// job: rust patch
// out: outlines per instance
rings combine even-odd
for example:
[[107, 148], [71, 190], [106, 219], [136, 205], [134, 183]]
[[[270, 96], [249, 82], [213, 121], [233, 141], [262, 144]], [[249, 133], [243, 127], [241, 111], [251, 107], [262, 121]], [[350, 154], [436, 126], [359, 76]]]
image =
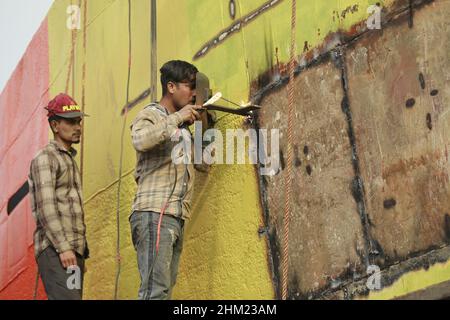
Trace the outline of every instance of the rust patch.
[[[386, 288], [390, 286], [408, 272], [424, 269], [428, 269], [429, 267], [438, 263], [445, 263], [450, 257], [450, 247], [445, 247], [443, 248], [429, 248], [430, 250], [435, 249], [437, 250], [428, 252], [420, 256], [411, 258], [389, 267], [381, 271], [381, 280], [382, 288]], [[357, 297], [367, 296], [369, 294], [369, 290], [367, 287], [367, 275], [363, 279], [347, 284], [345, 284], [336, 290], [330, 290], [326, 292], [322, 292], [317, 298], [328, 299], [353, 299]]]
[[423, 155], [417, 158], [402, 159], [395, 163], [387, 167], [383, 168], [382, 173], [382, 178], [385, 179], [396, 174], [404, 175], [408, 172], [412, 171], [418, 167], [427, 164], [431, 161], [437, 160], [441, 158], [441, 153], [438, 149], [434, 153]]
[[[296, 73], [299, 73], [301, 69], [305, 68], [320, 62], [323, 58], [328, 56], [330, 52], [340, 46], [345, 44], [349, 45], [359, 37], [365, 33], [369, 32], [378, 35], [383, 33], [376, 30], [368, 30], [365, 19], [351, 26], [348, 31], [339, 30], [335, 32], [328, 33], [320, 44], [313, 48], [309, 47], [308, 51], [301, 54], [295, 64]], [[391, 7], [382, 9], [385, 15], [383, 19], [388, 24], [402, 24], [405, 19], [401, 19], [405, 12], [408, 13], [408, 4], [403, 1], [396, 1]], [[278, 48], [276, 48], [275, 53], [277, 61], [277, 68], [272, 68], [264, 72], [269, 74], [273, 81], [270, 86], [277, 87], [277, 83], [282, 84], [281, 80], [288, 76], [288, 64], [280, 63], [278, 57]], [[253, 80], [250, 86], [250, 94], [252, 102], [253, 98], [260, 99], [263, 93], [258, 91], [265, 89], [258, 85], [257, 80]], [[436, 0], [419, 0], [414, 3], [414, 8], [418, 9]], [[341, 19], [338, 11], [333, 11], [333, 21]], [[380, 6], [380, 3], [375, 4]], [[351, 12], [351, 9], [346, 10]]]
[[[300, 76], [295, 78], [295, 86], [296, 116], [294, 116], [296, 146], [294, 143], [294, 165], [292, 178], [298, 191], [293, 194], [292, 201], [293, 215], [290, 228], [295, 231], [289, 241], [291, 247], [296, 249], [290, 252], [289, 287], [289, 298], [301, 298], [316, 290], [320, 291], [329, 286], [354, 279], [364, 268], [365, 255], [358, 252], [366, 252], [365, 245], [356, 204], [349, 193], [349, 186], [353, 177], [351, 162], [351, 149], [346, 132], [348, 125], [345, 115], [340, 112], [339, 107], [343, 94], [340, 68], [336, 70], [336, 66], [328, 53], [324, 59], [310, 67], [299, 69]], [[280, 111], [281, 123], [286, 123], [287, 109], [285, 89], [287, 81], [281, 80], [278, 85], [264, 90], [259, 104], [264, 107], [258, 112], [258, 126], [264, 128], [280, 127], [279, 120], [274, 120], [274, 112]], [[276, 240], [280, 241], [282, 226], [283, 173], [266, 179], [269, 219], [271, 227], [279, 232]], [[285, 139], [280, 139], [280, 148], [285, 152], [287, 146]], [[284, 136], [287, 127], [283, 125], [280, 129]], [[280, 270], [279, 259], [274, 264], [276, 269]], [[337, 252], [330, 256], [325, 252]], [[317, 95], [322, 89], [323, 95]], [[310, 159], [306, 159], [310, 155], [315, 155]], [[272, 253], [276, 254], [271, 244]], [[342, 247], [348, 248], [341, 252]]]
[[353, 38], [358, 36], [365, 31], [366, 31], [367, 27], [366, 21], [362, 21], [360, 22], [355, 24], [351, 26], [351, 27], [348, 31], [344, 32], [343, 31], [343, 35], [350, 41]]
[[[336, 257], [329, 258], [326, 254], [322, 255], [323, 251], [322, 244], [327, 243], [328, 249], [341, 239], [327, 239], [328, 233], [316, 230], [324, 230], [322, 221], [314, 220], [320, 218], [323, 213], [327, 213], [327, 221], [333, 221], [332, 226], [337, 230], [343, 230], [335, 227], [338, 220], [328, 220], [340, 209], [336, 205], [350, 190], [356, 201], [356, 209], [360, 213], [359, 207], [364, 206], [365, 201], [372, 201], [369, 209], [377, 213], [383, 213], [383, 206], [387, 209], [396, 206], [395, 215], [386, 214], [378, 219], [375, 214], [369, 217], [361, 219], [363, 225], [368, 224], [369, 233], [364, 233], [363, 239], [369, 239], [375, 235], [381, 234], [381, 238], [377, 238], [370, 247], [370, 252], [366, 252], [362, 241], [357, 245], [355, 251], [359, 253], [359, 260], [364, 263], [368, 254], [372, 256], [377, 255], [384, 261], [377, 265], [386, 266], [392, 263], [398, 264], [415, 256], [424, 254], [442, 244], [443, 227], [450, 229], [450, 221], [443, 225], [443, 219], [442, 214], [449, 211], [447, 205], [436, 206], [437, 203], [445, 202], [446, 196], [443, 191], [445, 187], [443, 180], [449, 178], [442, 166], [443, 160], [442, 151], [430, 151], [431, 147], [406, 153], [403, 148], [410, 135], [426, 133], [426, 129], [423, 125], [423, 114], [404, 111], [405, 100], [411, 97], [418, 99], [420, 89], [417, 85], [418, 64], [402, 65], [398, 63], [400, 70], [412, 70], [412, 74], [408, 77], [413, 81], [401, 86], [402, 94], [394, 94], [395, 101], [389, 100], [396, 109], [387, 110], [383, 119], [390, 119], [395, 112], [399, 113], [397, 106], [401, 108], [401, 116], [406, 115], [405, 119], [399, 117], [399, 120], [406, 120], [410, 122], [391, 121], [387, 121], [394, 131], [397, 126], [413, 123], [409, 120], [417, 120], [414, 124], [419, 123], [419, 126], [404, 126], [406, 130], [398, 141], [392, 139], [378, 140], [378, 137], [372, 136], [365, 146], [376, 145], [378, 141], [381, 160], [372, 167], [364, 167], [362, 172], [369, 182], [373, 176], [377, 178], [374, 184], [368, 184], [367, 194], [363, 187], [362, 179], [359, 175], [355, 175], [353, 181], [347, 177], [352, 168], [344, 167], [346, 171], [342, 175], [346, 180], [337, 179], [332, 181], [330, 190], [325, 190], [326, 183], [323, 175], [330, 163], [334, 163], [336, 158], [340, 160], [342, 154], [348, 154], [353, 146], [346, 146], [337, 152], [333, 159], [325, 167], [323, 157], [330, 152], [319, 152], [337, 144], [333, 140], [321, 147], [322, 137], [333, 135], [332, 130], [324, 130], [324, 135], [316, 128], [320, 122], [320, 117], [311, 117], [309, 107], [316, 102], [315, 93], [310, 90], [298, 90], [296, 98], [303, 102], [298, 109], [299, 117], [312, 127], [310, 123], [313, 122], [314, 130], [307, 125], [299, 131], [308, 128], [307, 132], [312, 132], [314, 139], [302, 134], [301, 139], [308, 142], [314, 149], [314, 155], [320, 156], [320, 163], [314, 159], [308, 161], [304, 160], [305, 165], [311, 163], [315, 170], [315, 175], [308, 178], [303, 170], [299, 169], [295, 170], [298, 185], [305, 189], [304, 194], [309, 196], [296, 195], [295, 207], [296, 217], [292, 221], [294, 230], [302, 230], [301, 237], [294, 242], [299, 249], [292, 252], [291, 260], [297, 262], [291, 265], [295, 272], [291, 271], [289, 283], [290, 298], [305, 297], [310, 297], [310, 292], [315, 292], [321, 296], [325, 287], [334, 290], [358, 279], [359, 275], [354, 272], [346, 273], [346, 262], [339, 260], [333, 261]], [[324, 43], [312, 50], [302, 55], [296, 68], [296, 75], [300, 74], [296, 81], [302, 83], [302, 88], [306, 88], [302, 82], [305, 78], [311, 83], [318, 79], [319, 74], [314, 78], [310, 75], [316, 66], [331, 59], [335, 67], [341, 69], [342, 63], [340, 58], [336, 59], [341, 48], [352, 50], [353, 44], [357, 45], [361, 41], [360, 35], [365, 29], [365, 22], [361, 22], [359, 27], [355, 26], [350, 33], [337, 33], [329, 35], [330, 43]], [[267, 122], [262, 124], [271, 123], [271, 114], [274, 106], [283, 109], [284, 95], [281, 91], [288, 80], [278, 77], [275, 81], [263, 88], [255, 95], [268, 105], [261, 111]], [[371, 41], [381, 37], [390, 31], [390, 26], [402, 25], [402, 32], [412, 32], [407, 29], [408, 20], [408, 0], [394, 3], [402, 3], [401, 10], [397, 10], [394, 15], [389, 16], [391, 20], [383, 18], [385, 28], [381, 31], [375, 31], [368, 33]], [[274, 230], [280, 230], [280, 220], [276, 217], [280, 211], [278, 198], [279, 185], [277, 179], [282, 178], [278, 176], [271, 180], [263, 178], [269, 191], [271, 223]], [[372, 121], [357, 122], [358, 118], [352, 117], [349, 102], [355, 103], [352, 109], [359, 105], [354, 100], [342, 99], [342, 108], [345, 114], [349, 114], [348, 121], [355, 126], [354, 140], [361, 139], [365, 130], [379, 118]], [[378, 149], [362, 148], [361, 159], [376, 159]], [[370, 73], [366, 73], [370, 76], [374, 73], [378, 73], [381, 69], [369, 66], [373, 60], [373, 56], [369, 57], [372, 47], [367, 54]], [[383, 80], [389, 87], [384, 88], [386, 97], [390, 97], [389, 90], [396, 79]], [[411, 154], [417, 155], [423, 152], [424, 156], [401, 160], [396, 163], [389, 165], [393, 161]], [[417, 61], [415, 51], [408, 50], [404, 59]], [[329, 197], [336, 188], [336, 185], [344, 185], [337, 197]], [[284, 67], [278, 63], [278, 58], [275, 70], [266, 71], [274, 75]], [[275, 270], [278, 270], [279, 263], [276, 248], [271, 252], [274, 252]], [[419, 81], [421, 88], [425, 89], [425, 78], [419, 74]], [[345, 92], [348, 83], [348, 79], [341, 78]], [[337, 131], [336, 138], [345, 135], [345, 130]], [[280, 95], [271, 101], [269, 93], [276, 93]], [[421, 13], [417, 12], [416, 24], [420, 24]], [[338, 95], [338, 91], [328, 90], [322, 90], [328, 93]], [[399, 245], [393, 240], [405, 240], [405, 244]], [[425, 268], [432, 262], [427, 261], [419, 266]], [[383, 236], [381, 229], [386, 233], [390, 233], [391, 238]], [[350, 151], [351, 160], [355, 162], [353, 155], [358, 155]], [[339, 104], [334, 101], [330, 104], [338, 108]], [[298, 156], [295, 163], [300, 166], [301, 162]], [[320, 242], [316, 240], [319, 235], [324, 235]], [[351, 42], [342, 41], [350, 39], [344, 37], [351, 35]], [[401, 188], [406, 185], [410, 188], [407, 191]], [[319, 192], [315, 193], [317, 185], [321, 187]], [[307, 183], [300, 178], [305, 176], [307, 177]], [[279, 244], [276, 239], [270, 238], [275, 242], [275, 246]], [[404, 264], [402, 264], [401, 272], [405, 272]], [[432, 110], [433, 118], [436, 114], [436, 110]], [[344, 243], [345, 247], [350, 250], [350, 246]], [[393, 72], [387, 69], [386, 75]], [[320, 207], [323, 210], [310, 210]], [[358, 85], [355, 86], [354, 91], [358, 91]], [[416, 104], [414, 99], [414, 103], [410, 102], [411, 107]], [[352, 257], [347, 260], [353, 264]], [[334, 172], [330, 176], [337, 178]], [[342, 233], [340, 237], [345, 237], [346, 233]], [[383, 181], [386, 177], [391, 178], [387, 181]], [[425, 103], [422, 99], [417, 103]], [[432, 2], [430, 1], [423, 1], [419, 3]], [[379, 60], [386, 60], [387, 56]], [[296, 156], [299, 151], [296, 147]], [[364, 116], [370, 115], [369, 111]], [[417, 172], [412, 172], [418, 167]], [[311, 122], [306, 121], [310, 117]], [[346, 215], [340, 215], [340, 219]], [[396, 224], [390, 222], [398, 223], [399, 229]], [[302, 151], [300, 146], [300, 157]], [[388, 166], [384, 167], [387, 161]], [[435, 157], [439, 161], [434, 161]], [[405, 176], [410, 180], [405, 180]], [[369, 258], [371, 263], [373, 258]], [[382, 225], [385, 221], [389, 222]], [[301, 124], [297, 127], [301, 128]], [[440, 127], [436, 127], [434, 131]]]

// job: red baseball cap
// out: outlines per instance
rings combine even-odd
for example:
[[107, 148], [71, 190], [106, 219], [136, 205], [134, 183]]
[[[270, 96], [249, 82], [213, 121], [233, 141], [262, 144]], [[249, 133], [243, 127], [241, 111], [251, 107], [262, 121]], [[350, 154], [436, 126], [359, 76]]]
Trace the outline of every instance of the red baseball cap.
[[80, 107], [75, 101], [75, 100], [68, 95], [63, 93], [59, 93], [55, 98], [51, 100], [45, 108], [48, 112], [47, 117], [56, 116], [67, 118], [74, 118], [88, 116], [88, 115], [82, 112]]

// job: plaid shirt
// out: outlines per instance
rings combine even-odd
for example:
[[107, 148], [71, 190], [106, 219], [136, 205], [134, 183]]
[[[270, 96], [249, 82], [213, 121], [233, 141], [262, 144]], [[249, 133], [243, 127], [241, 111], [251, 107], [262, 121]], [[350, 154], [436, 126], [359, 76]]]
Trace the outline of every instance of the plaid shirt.
[[[194, 167], [191, 160], [188, 164], [183, 163], [175, 164], [172, 160], [172, 150], [180, 141], [172, 141], [173, 134], [183, 134], [183, 139], [193, 139], [186, 125], [179, 127], [182, 123], [181, 116], [176, 112], [169, 115], [164, 107], [153, 102], [138, 113], [131, 126], [132, 143], [137, 152], [137, 163], [135, 173], [135, 179], [138, 186], [132, 209], [132, 211], [151, 211], [160, 212], [171, 194], [165, 214], [169, 214], [184, 219], [189, 219], [191, 215], [191, 203], [194, 179]], [[178, 156], [192, 156], [183, 154], [182, 148], [178, 148]]]
[[36, 222], [36, 229], [34, 235], [34, 242], [35, 256], [37, 257], [49, 246], [53, 246], [58, 253], [73, 250], [83, 256], [87, 257], [86, 228], [84, 221], [80, 173], [77, 165], [73, 158], [76, 154], [76, 150], [72, 148], [67, 151], [55, 141], [51, 141], [47, 146], [38, 153], [31, 163], [28, 182], [30, 190], [32, 212]]

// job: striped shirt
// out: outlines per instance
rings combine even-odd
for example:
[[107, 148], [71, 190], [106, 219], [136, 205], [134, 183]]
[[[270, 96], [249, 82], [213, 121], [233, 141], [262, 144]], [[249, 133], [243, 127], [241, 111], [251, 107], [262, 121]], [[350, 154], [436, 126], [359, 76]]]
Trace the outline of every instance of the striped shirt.
[[[192, 161], [184, 162], [172, 161], [172, 150], [177, 157], [191, 156], [191, 154], [185, 155], [182, 148], [175, 147], [183, 140], [173, 139], [177, 135], [182, 135], [184, 139], [192, 140], [192, 136], [186, 125], [182, 125], [182, 118], [177, 112], [169, 114], [164, 107], [156, 103], [152, 103], [139, 112], [131, 126], [132, 143], [137, 153], [137, 163], [135, 173], [135, 180], [137, 184], [137, 190], [133, 205], [132, 211], [151, 211], [160, 212], [169, 199], [165, 213], [184, 219], [189, 219], [191, 215], [191, 203], [194, 180], [194, 167]], [[191, 143], [191, 151], [194, 143]]]
[[72, 148], [68, 151], [55, 141], [50, 141], [48, 145], [39, 152], [31, 162], [29, 178], [28, 179], [33, 217], [36, 221], [36, 229], [34, 235], [34, 242], [35, 256], [38, 257], [48, 246], [53, 246], [58, 253], [72, 250], [83, 256], [87, 256], [86, 229], [84, 221], [80, 172], [74, 158], [76, 150]]

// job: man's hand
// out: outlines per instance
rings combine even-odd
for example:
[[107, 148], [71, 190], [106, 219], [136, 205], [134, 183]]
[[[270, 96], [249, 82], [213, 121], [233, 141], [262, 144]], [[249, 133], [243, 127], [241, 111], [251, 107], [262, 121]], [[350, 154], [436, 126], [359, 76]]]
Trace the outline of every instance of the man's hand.
[[202, 107], [203, 106], [193, 105], [187, 105], [177, 112], [180, 114], [184, 122], [188, 123], [189, 125], [193, 124], [196, 120], [200, 120], [201, 118], [199, 111]]
[[61, 263], [66, 270], [69, 266], [76, 266], [77, 264], [77, 260], [75, 254], [72, 250], [71, 250], [63, 252], [59, 255]]

